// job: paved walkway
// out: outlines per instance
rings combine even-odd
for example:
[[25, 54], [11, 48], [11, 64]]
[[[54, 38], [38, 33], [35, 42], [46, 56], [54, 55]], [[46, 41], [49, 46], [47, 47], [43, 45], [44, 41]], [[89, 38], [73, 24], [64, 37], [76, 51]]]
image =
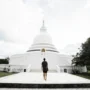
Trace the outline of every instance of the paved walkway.
[[83, 78], [73, 75], [66, 73], [48, 73], [47, 81], [44, 81], [43, 78], [43, 74], [39, 72], [31, 72], [33, 73], [29, 72], [31, 73], [24, 72], [26, 73], [23, 72], [21, 73], [16, 74], [8, 76], [7, 76], [0, 78], [0, 83], [25, 83], [23, 84], [28, 83], [26, 84], [30, 83], [28, 84], [33, 83], [31, 84], [35, 83], [33, 84], [37, 83], [40, 84], [38, 83], [42, 84], [46, 83], [44, 84], [48, 83], [47, 84], [49, 83], [54, 84], [54, 83], [59, 84], [63, 84], [67, 83], [65, 84], [69, 83], [67, 84], [74, 83], [90, 83], [90, 80]]

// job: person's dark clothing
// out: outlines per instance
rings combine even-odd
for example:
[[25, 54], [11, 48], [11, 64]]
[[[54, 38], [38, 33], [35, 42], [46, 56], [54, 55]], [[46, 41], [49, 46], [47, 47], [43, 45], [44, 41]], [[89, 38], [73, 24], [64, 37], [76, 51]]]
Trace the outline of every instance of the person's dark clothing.
[[43, 61], [42, 64], [42, 68], [44, 73], [47, 73], [48, 69], [48, 63], [45, 61]]

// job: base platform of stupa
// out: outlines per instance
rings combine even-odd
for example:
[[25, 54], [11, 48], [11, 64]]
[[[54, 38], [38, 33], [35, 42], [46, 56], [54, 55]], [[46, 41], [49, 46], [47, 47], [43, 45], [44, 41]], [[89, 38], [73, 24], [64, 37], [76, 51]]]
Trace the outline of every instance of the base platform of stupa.
[[[16, 74], [8, 76], [7, 76], [0, 78], [0, 90], [3, 90], [3, 88], [34, 88], [34, 89], [37, 88], [51, 88], [49, 89], [56, 88], [63, 88], [61, 89], [65, 88], [69, 88], [67, 89], [74, 88], [90, 88], [90, 80], [88, 79], [87, 79], [73, 75], [72, 74], [64, 73], [48, 72], [47, 76], [47, 80], [45, 81], [43, 78], [43, 73], [41, 72], [32, 72], [26, 73], [28, 72], [23, 72], [21, 73]], [[7, 90], [9, 89], [5, 89]]]

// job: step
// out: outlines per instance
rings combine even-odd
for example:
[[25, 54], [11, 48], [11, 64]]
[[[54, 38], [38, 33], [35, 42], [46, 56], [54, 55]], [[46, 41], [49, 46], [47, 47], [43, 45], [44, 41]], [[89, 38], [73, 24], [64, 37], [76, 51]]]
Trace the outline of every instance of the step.
[[8, 76], [7, 76], [0, 78], [0, 90], [4, 89], [5, 87], [6, 89], [7, 90], [10, 88], [10, 89], [11, 90], [11, 88], [13, 88], [17, 90], [21, 89], [19, 90], [27, 89], [25, 90], [30, 89], [28, 90], [32, 89], [30, 90], [34, 89], [33, 90], [37, 89], [35, 90], [39, 89], [37, 90], [42, 89], [53, 89], [51, 90], [55, 89], [59, 89], [60, 90], [60, 89], [64, 90], [67, 89], [65, 90], [69, 89], [67, 90], [78, 89], [82, 90], [84, 89], [86, 90], [90, 88], [90, 80], [88, 79], [87, 79], [80, 77], [70, 74], [66, 73], [59, 73], [51, 72], [47, 73], [47, 78], [46, 82], [43, 78], [43, 73], [41, 72], [32, 72], [26, 73], [28, 72], [24, 72], [16, 74]]
[[38, 88], [39, 89], [43, 89], [41, 88], [46, 89], [44, 88], [53, 89], [59, 89], [57, 88], [62, 89], [69, 89], [74, 88], [72, 89], [84, 88], [82, 89], [86, 88], [88, 89], [89, 87], [90, 89], [90, 83], [86, 83], [72, 84], [31, 84], [33, 83], [28, 84], [24, 83], [26, 84], [22, 83], [24, 84], [20, 83], [22, 84], [18, 83], [0, 83], [0, 89], [3, 88], [24, 88], [37, 89]]

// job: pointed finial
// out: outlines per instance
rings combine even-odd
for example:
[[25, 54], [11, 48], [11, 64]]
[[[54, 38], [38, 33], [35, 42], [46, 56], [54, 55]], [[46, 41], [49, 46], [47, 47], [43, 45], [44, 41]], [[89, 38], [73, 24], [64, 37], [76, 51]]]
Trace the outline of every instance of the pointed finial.
[[44, 19], [43, 21], [43, 28], [44, 26]]
[[46, 32], [46, 29], [44, 19], [43, 22], [42, 26], [40, 30], [42, 32]]

